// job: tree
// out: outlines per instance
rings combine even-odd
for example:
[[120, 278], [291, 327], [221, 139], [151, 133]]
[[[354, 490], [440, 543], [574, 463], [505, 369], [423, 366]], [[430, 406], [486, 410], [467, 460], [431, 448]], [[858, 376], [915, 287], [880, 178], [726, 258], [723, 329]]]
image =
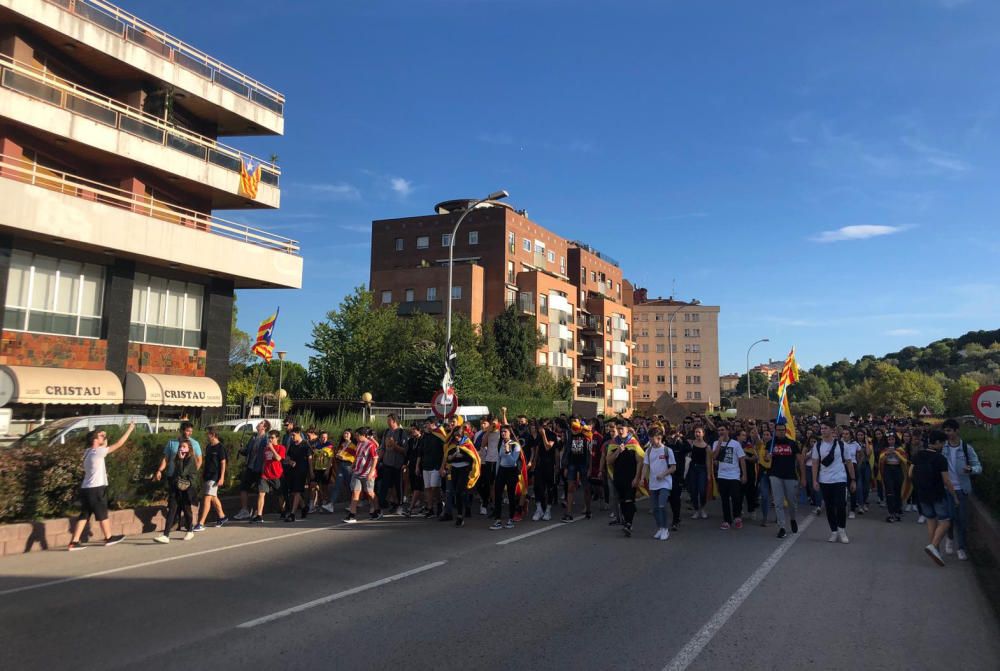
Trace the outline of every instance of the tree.
[[[767, 376], [758, 371], [750, 371], [750, 384], [751, 394], [755, 396], [766, 396], [770, 382]], [[747, 391], [747, 376], [745, 374], [740, 377], [735, 389], [737, 395], [746, 395]]]
[[536, 352], [542, 341], [534, 318], [529, 319], [518, 316], [513, 306], [509, 307], [492, 321], [492, 330], [497, 359], [501, 368], [498, 372], [502, 377], [525, 381], [533, 379], [536, 370], [535, 359]]
[[957, 416], [969, 414], [972, 395], [980, 386], [979, 382], [974, 378], [966, 375], [951, 383], [947, 388], [945, 394], [945, 409], [947, 413], [952, 416]]

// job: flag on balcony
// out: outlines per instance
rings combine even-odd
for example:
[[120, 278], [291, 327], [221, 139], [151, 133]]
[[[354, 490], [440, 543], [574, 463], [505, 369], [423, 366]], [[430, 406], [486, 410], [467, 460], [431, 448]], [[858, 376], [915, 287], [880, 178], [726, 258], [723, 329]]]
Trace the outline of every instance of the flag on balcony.
[[240, 192], [248, 197], [256, 200], [262, 173], [262, 167], [259, 161], [255, 161], [251, 158], [245, 158], [241, 157], [240, 186]]
[[252, 353], [262, 358], [269, 363], [272, 358], [275, 344], [273, 338], [273, 332], [280, 309], [279, 307], [274, 314], [262, 321], [259, 326], [255, 342], [251, 349]]

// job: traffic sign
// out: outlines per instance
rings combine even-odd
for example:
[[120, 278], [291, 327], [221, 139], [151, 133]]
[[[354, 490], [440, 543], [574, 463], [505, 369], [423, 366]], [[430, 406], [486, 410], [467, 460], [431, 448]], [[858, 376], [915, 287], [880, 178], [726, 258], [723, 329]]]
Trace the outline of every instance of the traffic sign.
[[443, 419], [453, 417], [458, 407], [458, 399], [453, 389], [447, 390], [439, 390], [434, 396], [431, 403], [431, 407], [434, 414], [438, 419]]
[[925, 405], [926, 406], [923, 406], [919, 412], [919, 416], [924, 417], [928, 417], [932, 415], [932, 413], [929, 408]]
[[972, 396], [971, 403], [975, 415], [988, 424], [1000, 424], [1000, 385], [986, 385], [979, 388]]

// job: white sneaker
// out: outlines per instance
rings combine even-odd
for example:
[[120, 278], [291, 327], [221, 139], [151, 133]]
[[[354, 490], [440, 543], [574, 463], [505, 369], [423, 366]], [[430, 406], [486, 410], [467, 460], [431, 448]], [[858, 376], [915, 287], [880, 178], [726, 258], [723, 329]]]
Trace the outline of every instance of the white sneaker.
[[706, 511], [705, 510], [701, 510], [700, 513], [700, 518], [703, 519], [708, 519], [708, 515]]
[[945, 539], [944, 546], [945, 550], [945, 554], [948, 555], [954, 554], [954, 545], [952, 539]]
[[969, 559], [965, 550], [959, 549], [957, 552], [957, 558], [962, 561], [965, 561]]
[[170, 541], [170, 537], [164, 534], [154, 537], [154, 541], [158, 543], [164, 544], [168, 544]]
[[241, 509], [237, 514], [233, 516], [233, 520], [245, 520], [250, 518], [251, 516], [249, 511], [245, 509]]
[[833, 543], [837, 542], [839, 537], [839, 536], [838, 532], [834, 531], [834, 533], [833, 531], [828, 539], [828, 542]]
[[616, 517], [616, 516], [615, 512], [611, 511], [613, 512], [609, 512], [609, 519], [615, 519]]
[[184, 535], [183, 540], [188, 541], [192, 540], [194, 537], [194, 533], [191, 531], [189, 531]]
[[931, 557], [934, 562], [940, 566], [945, 566], [944, 562], [937, 548], [933, 544], [928, 544], [925, 548], [925, 552]]
[[653, 539], [659, 540], [664, 530], [663, 529], [659, 529], [653, 534]]
[[694, 520], [699, 519], [700, 515], [699, 511], [696, 511], [691, 515], [691, 519]]
[[817, 516], [820, 515], [822, 511], [821, 507], [816, 507], [815, 509], [815, 513]]
[[850, 512], [848, 516], [848, 519], [856, 519], [856, 515], [855, 512]]
[[329, 503], [326, 503], [321, 506], [322, 510], [326, 511], [328, 513], [333, 513], [335, 512], [333, 504]]
[[843, 544], [848, 544], [849, 540], [845, 529], [838, 529], [837, 533], [839, 542]]
[[532, 518], [533, 521], [541, 521], [543, 514], [540, 504], [536, 504], [536, 508]]
[[659, 539], [665, 541], [669, 539], [669, 529], [664, 528], [661, 532]]
[[926, 518], [924, 515], [920, 515], [917, 520], [917, 524], [922, 524], [926, 523]]
[[547, 508], [549, 509], [546, 509], [542, 517], [543, 522], [544, 521], [550, 521], [551, 519], [551, 508]]
[[481, 506], [480, 509], [479, 514], [483, 516], [485, 516], [488, 514], [487, 510], [485, 506]]

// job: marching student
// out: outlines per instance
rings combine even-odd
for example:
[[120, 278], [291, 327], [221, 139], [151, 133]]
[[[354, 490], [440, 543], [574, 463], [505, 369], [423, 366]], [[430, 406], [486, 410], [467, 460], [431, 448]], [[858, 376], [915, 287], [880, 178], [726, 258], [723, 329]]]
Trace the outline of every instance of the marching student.
[[811, 449], [812, 467], [812, 479], [814, 490], [821, 492], [826, 505], [827, 518], [831, 533], [828, 542], [850, 543], [846, 533], [847, 513], [847, 489], [853, 494], [856, 488], [854, 465], [847, 457], [843, 442], [838, 439], [831, 419], [821, 425], [821, 440]]
[[958, 503], [958, 495], [949, 476], [949, 464], [947, 459], [942, 453], [947, 437], [943, 431], [935, 430], [929, 433], [929, 446], [916, 454], [910, 467], [910, 477], [916, 484], [916, 493], [920, 515], [926, 520], [929, 543], [924, 549], [930, 558], [940, 566], [945, 566], [940, 551], [940, 545], [950, 526], [950, 521], [948, 500]]
[[70, 552], [83, 549], [80, 543], [82, 534], [91, 515], [98, 522], [105, 539], [105, 546], [115, 545], [124, 539], [123, 535], [112, 535], [108, 515], [107, 491], [108, 481], [105, 458], [125, 444], [135, 427], [135, 423], [130, 423], [123, 435], [112, 445], [107, 445], [107, 433], [103, 430], [97, 429], [90, 431], [87, 435], [83, 460], [84, 474], [80, 489], [81, 513], [75, 523], [72, 539], [67, 548]]
[[719, 439], [713, 444], [712, 451], [713, 458], [719, 466], [717, 476], [719, 492], [722, 502], [724, 520], [719, 528], [723, 530], [729, 530], [731, 525], [740, 530], [743, 525], [741, 514], [742, 495], [741, 487], [747, 480], [745, 454], [742, 445], [736, 440], [730, 439], [728, 426], [721, 425], [717, 428]]
[[673, 475], [677, 468], [677, 464], [673, 450], [663, 444], [663, 430], [655, 426], [650, 432], [650, 443], [645, 454], [640, 480], [647, 482], [651, 498], [653, 502], [653, 511], [657, 526], [657, 530], [653, 538], [659, 540], [669, 540], [666, 506], [673, 486]]
[[218, 493], [219, 487], [224, 484], [228, 461], [227, 452], [215, 429], [209, 428], [207, 432], [207, 443], [204, 454], [204, 466], [202, 475], [203, 487], [203, 496], [202, 503], [199, 513], [199, 523], [194, 527], [193, 532], [200, 532], [205, 530], [205, 526], [210, 510], [214, 508], [217, 516], [216, 527], [223, 527], [228, 520], [224, 512]]

